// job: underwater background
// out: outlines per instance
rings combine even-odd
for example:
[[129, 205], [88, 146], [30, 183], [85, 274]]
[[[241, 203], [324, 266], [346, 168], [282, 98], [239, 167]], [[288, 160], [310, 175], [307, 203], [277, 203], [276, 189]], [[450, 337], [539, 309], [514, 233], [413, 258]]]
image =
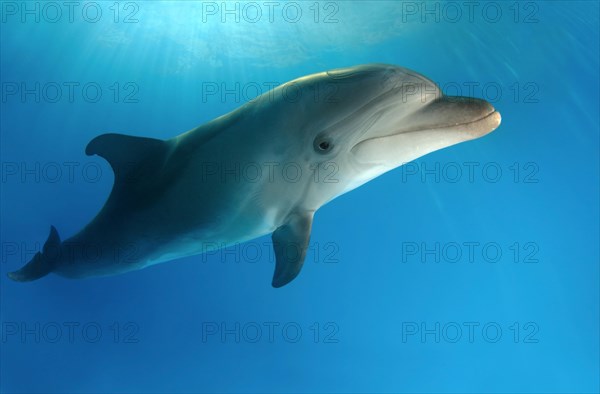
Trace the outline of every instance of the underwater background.
[[[334, 1], [310, 2], [4, 2], [0, 2], [1, 108], [1, 296], [0, 389], [3, 393], [207, 392], [599, 392], [599, 7], [596, 1], [482, 2]], [[395, 170], [331, 202], [316, 213], [309, 252], [303, 271], [292, 283], [278, 290], [270, 286], [274, 268], [270, 235], [221, 251], [170, 262], [119, 276], [71, 281], [53, 274], [32, 283], [14, 283], [5, 276], [25, 264], [43, 245], [53, 224], [63, 239], [75, 234], [96, 215], [110, 192], [114, 175], [102, 157], [84, 155], [85, 145], [98, 134], [113, 132], [167, 139], [226, 113], [278, 84], [315, 72], [365, 63], [388, 63], [410, 68], [437, 82], [446, 94], [483, 97], [502, 113], [502, 126], [484, 138], [435, 152]]]

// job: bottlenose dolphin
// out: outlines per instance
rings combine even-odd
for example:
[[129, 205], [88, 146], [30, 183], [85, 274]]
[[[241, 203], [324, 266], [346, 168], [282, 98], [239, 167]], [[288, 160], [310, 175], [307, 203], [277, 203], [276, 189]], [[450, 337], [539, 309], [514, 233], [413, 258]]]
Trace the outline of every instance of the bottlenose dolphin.
[[435, 83], [414, 71], [391, 65], [371, 64], [327, 71], [299, 78], [267, 92], [230, 113], [168, 140], [113, 134], [99, 135], [86, 146], [86, 155], [100, 155], [109, 162], [115, 173], [114, 185], [106, 203], [94, 219], [77, 234], [62, 243], [54, 226], [43, 248], [21, 269], [7, 275], [18, 282], [35, 280], [51, 272], [71, 278], [118, 274], [178, 258], [203, 253], [217, 245], [225, 247], [271, 233], [276, 261], [272, 285], [279, 288], [291, 281], [300, 273], [308, 246], [315, 211], [331, 200], [403, 164], [433, 151], [485, 135], [500, 126], [501, 116], [488, 102], [480, 99], [444, 96]]

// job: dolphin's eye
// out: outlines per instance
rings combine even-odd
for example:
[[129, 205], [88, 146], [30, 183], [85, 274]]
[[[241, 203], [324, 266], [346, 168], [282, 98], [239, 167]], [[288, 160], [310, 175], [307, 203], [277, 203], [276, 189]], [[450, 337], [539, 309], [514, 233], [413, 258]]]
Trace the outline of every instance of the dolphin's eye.
[[321, 139], [315, 141], [315, 146], [316, 150], [322, 153], [325, 153], [331, 150], [332, 146], [332, 144], [327, 140]]

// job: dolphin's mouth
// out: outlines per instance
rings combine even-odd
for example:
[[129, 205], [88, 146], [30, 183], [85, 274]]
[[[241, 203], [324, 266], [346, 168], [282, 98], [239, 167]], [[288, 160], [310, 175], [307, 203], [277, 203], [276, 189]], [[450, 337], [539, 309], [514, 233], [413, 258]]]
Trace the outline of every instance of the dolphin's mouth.
[[395, 136], [399, 134], [404, 134], [428, 131], [442, 130], [453, 131], [460, 131], [472, 134], [474, 138], [479, 138], [495, 130], [501, 124], [501, 116], [499, 112], [494, 109], [492, 109], [489, 113], [473, 120], [463, 122], [439, 124], [435, 125], [417, 127], [408, 129], [404, 129], [392, 134], [376, 137], [367, 138], [356, 145], [370, 140], [383, 139]]
[[405, 133], [416, 132], [427, 130], [449, 130], [460, 129], [465, 131], [475, 133], [474, 138], [480, 137], [489, 133], [498, 127], [501, 121], [501, 114], [492, 107], [491, 107], [488, 113], [470, 121], [442, 124], [402, 131]]
[[407, 162], [433, 151], [462, 142], [482, 137], [496, 129], [501, 124], [501, 115], [494, 107], [484, 100], [458, 97], [442, 97], [404, 119], [397, 129], [392, 134], [372, 135], [358, 142], [351, 150], [359, 162], [395, 166], [400, 162]]

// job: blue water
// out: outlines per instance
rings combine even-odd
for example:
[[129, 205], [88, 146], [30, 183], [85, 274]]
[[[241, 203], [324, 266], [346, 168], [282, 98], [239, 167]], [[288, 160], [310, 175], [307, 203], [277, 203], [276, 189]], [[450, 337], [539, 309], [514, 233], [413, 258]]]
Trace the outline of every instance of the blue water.
[[[476, 2], [473, 10], [462, 3], [346, 2], [300, 2], [272, 9], [265, 3], [229, 3], [229, 14], [217, 3], [185, 2], [75, 3], [71, 16], [65, 3], [2, 2], [0, 32], [2, 97], [1, 105], [2, 221], [0, 391], [9, 392], [599, 392], [599, 10], [597, 2]], [[437, 82], [447, 94], [471, 95], [489, 100], [503, 114], [502, 126], [484, 138], [435, 152], [381, 177], [321, 208], [315, 216], [309, 254], [301, 275], [288, 286], [275, 290], [269, 285], [274, 267], [268, 236], [223, 252], [179, 260], [115, 277], [69, 280], [54, 275], [26, 284], [11, 282], [5, 274], [22, 266], [44, 243], [53, 224], [64, 239], [79, 231], [101, 208], [112, 186], [112, 172], [103, 158], [85, 156], [84, 147], [94, 137], [107, 131], [167, 139], [232, 110], [270, 86], [327, 69], [374, 62], [396, 64], [415, 70]]]

